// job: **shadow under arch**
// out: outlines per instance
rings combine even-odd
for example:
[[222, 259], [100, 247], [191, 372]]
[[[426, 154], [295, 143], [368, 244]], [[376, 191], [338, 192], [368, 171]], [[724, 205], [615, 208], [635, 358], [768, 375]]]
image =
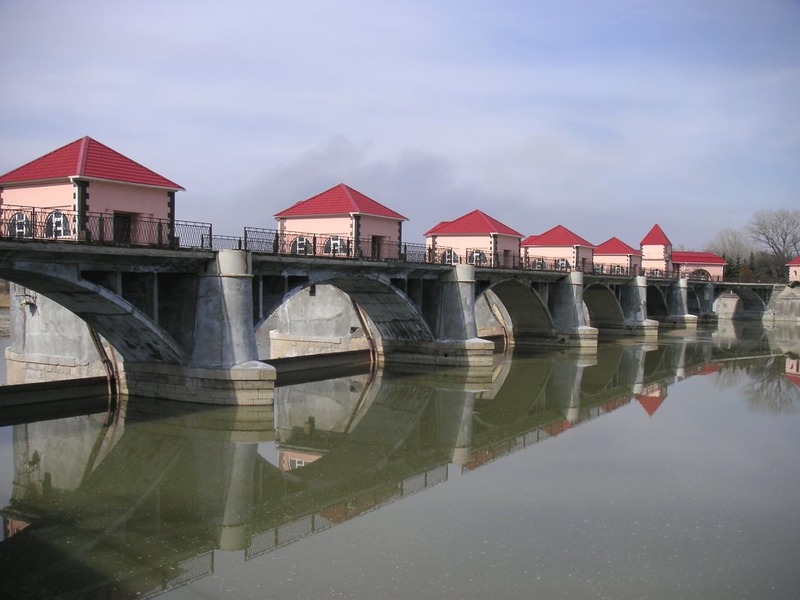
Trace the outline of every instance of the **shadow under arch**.
[[0, 277], [39, 294], [57, 304], [81, 319], [95, 330], [128, 362], [157, 362], [186, 365], [190, 360], [189, 354], [162, 328], [143, 312], [121, 297], [102, 286], [78, 277], [64, 278], [50, 273], [15, 269], [1, 269]]
[[667, 300], [663, 292], [659, 287], [652, 285], [648, 285], [646, 289], [646, 296], [647, 318], [659, 320], [658, 319], [668, 317], [669, 313], [667, 304]]
[[[308, 323], [308, 328], [313, 329], [313, 319], [325, 315], [313, 313], [318, 288], [330, 286], [342, 293], [348, 299], [349, 307], [342, 307], [352, 310], [364, 330], [370, 349], [375, 352], [382, 353], [384, 341], [433, 342], [435, 338], [429, 326], [412, 302], [401, 290], [382, 280], [365, 275], [357, 277], [348, 277], [334, 276], [327, 278], [316, 279], [312, 282], [305, 282], [289, 291], [278, 301], [264, 310], [265, 317], [255, 323], [255, 331], [259, 330], [280, 308], [292, 302], [301, 300], [301, 294], [306, 293], [304, 313]], [[318, 299], [323, 302], [331, 300], [332, 296], [328, 294]], [[320, 309], [330, 308], [321, 305]]]
[[611, 288], [604, 284], [594, 283], [585, 288], [583, 292], [583, 300], [589, 315], [589, 325], [600, 330], [615, 330], [620, 331], [624, 329], [624, 316], [620, 304]]
[[504, 338], [508, 345], [515, 345], [528, 339], [549, 338], [555, 335], [555, 325], [546, 304], [536, 291], [516, 280], [505, 280], [492, 285], [481, 293], [475, 301], [475, 312], [478, 338]]

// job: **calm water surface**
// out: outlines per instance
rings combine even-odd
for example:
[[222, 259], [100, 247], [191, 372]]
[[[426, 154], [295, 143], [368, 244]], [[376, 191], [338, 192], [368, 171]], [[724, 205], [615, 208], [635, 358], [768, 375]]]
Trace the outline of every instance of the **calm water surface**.
[[116, 415], [98, 414], [0, 429], [0, 498], [3, 502], [5, 538], [0, 544], [0, 593], [3, 597], [326, 598], [726, 598], [800, 598], [800, 390], [791, 374], [796, 362], [761, 338], [741, 343], [700, 334], [690, 339], [668, 336], [657, 345], [606, 344], [591, 358], [554, 354], [498, 359], [493, 382], [465, 383], [453, 374], [405, 377], [384, 372], [278, 388], [274, 411], [220, 410], [130, 398]]

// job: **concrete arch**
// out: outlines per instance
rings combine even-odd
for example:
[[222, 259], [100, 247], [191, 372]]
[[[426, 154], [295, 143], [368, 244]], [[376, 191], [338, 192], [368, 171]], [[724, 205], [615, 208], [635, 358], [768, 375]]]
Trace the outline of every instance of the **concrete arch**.
[[552, 316], [546, 304], [536, 291], [516, 280], [506, 280], [494, 284], [482, 292], [476, 300], [475, 308], [478, 337], [504, 337], [509, 344], [514, 344], [526, 338], [535, 338], [550, 337], [554, 335], [555, 328]]
[[758, 317], [763, 316], [767, 309], [767, 305], [763, 299], [753, 290], [744, 286], [726, 286], [723, 284], [714, 287], [714, 302], [715, 312], [728, 318], [746, 317]]
[[[305, 344], [304, 337], [308, 341], [339, 335], [336, 331], [337, 324], [331, 323], [332, 303], [340, 305], [341, 313], [346, 313], [348, 309], [362, 327], [370, 348], [380, 352], [385, 341], [432, 342], [436, 338], [416, 307], [402, 291], [380, 279], [362, 275], [355, 277], [333, 276], [303, 283], [292, 289], [265, 311], [266, 317], [254, 324], [256, 331], [278, 310], [293, 302], [295, 307], [291, 320], [293, 331], [286, 333], [287, 339], [294, 335], [299, 343]], [[353, 329], [346, 315], [338, 322], [338, 329]], [[309, 354], [330, 352], [336, 350], [318, 351], [315, 345], [308, 343]], [[342, 294], [331, 294], [327, 286], [334, 288]]]
[[620, 331], [624, 329], [624, 316], [619, 302], [616, 296], [609, 286], [599, 283], [595, 283], [586, 287], [583, 292], [583, 297], [584, 303], [589, 314], [589, 325], [600, 330], [615, 330]]
[[[91, 326], [112, 345], [126, 362], [158, 362], [176, 364], [189, 364], [189, 355], [167, 332], [141, 311], [124, 299], [106, 288], [80, 278], [76, 270], [63, 269], [51, 270], [48, 265], [26, 264], [26, 270], [8, 269], [0, 270], [1, 277], [43, 296], [74, 314]], [[32, 303], [29, 298], [26, 303]]]

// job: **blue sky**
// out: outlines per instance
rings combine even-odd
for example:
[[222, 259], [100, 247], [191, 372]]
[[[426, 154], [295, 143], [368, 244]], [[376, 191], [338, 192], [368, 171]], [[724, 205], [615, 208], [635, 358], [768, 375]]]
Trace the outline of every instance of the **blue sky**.
[[86, 134], [187, 187], [178, 197], [178, 219], [212, 221], [217, 233], [238, 234], [245, 225], [272, 228], [276, 212], [342, 181], [407, 216], [405, 241], [420, 241], [427, 228], [477, 207], [528, 236], [562, 224], [596, 244], [614, 235], [635, 246], [657, 221], [676, 246], [700, 250], [723, 227], [743, 228], [755, 210], [800, 206], [800, 2], [796, 0], [554, 1], [485, 2], [467, 1], [200, 1], [76, 2], [3, 0], [0, 5], [4, 50], [0, 58], [0, 172], [5, 172]]

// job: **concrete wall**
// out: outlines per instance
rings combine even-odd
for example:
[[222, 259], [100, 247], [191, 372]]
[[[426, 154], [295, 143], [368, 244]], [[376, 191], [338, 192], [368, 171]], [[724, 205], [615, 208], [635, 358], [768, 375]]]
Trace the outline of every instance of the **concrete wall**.
[[11, 326], [11, 343], [6, 352], [9, 384], [26, 383], [106, 375], [96, 349], [90, 339], [86, 323], [68, 310], [43, 296], [13, 283], [10, 284], [9, 311]]
[[[278, 358], [337, 352], [364, 350], [369, 349], [370, 344], [351, 299], [341, 291], [332, 285], [314, 285], [301, 290], [295, 294], [278, 308], [273, 320], [275, 328], [269, 332], [269, 355], [262, 358]], [[262, 341], [260, 352], [265, 348]]]

